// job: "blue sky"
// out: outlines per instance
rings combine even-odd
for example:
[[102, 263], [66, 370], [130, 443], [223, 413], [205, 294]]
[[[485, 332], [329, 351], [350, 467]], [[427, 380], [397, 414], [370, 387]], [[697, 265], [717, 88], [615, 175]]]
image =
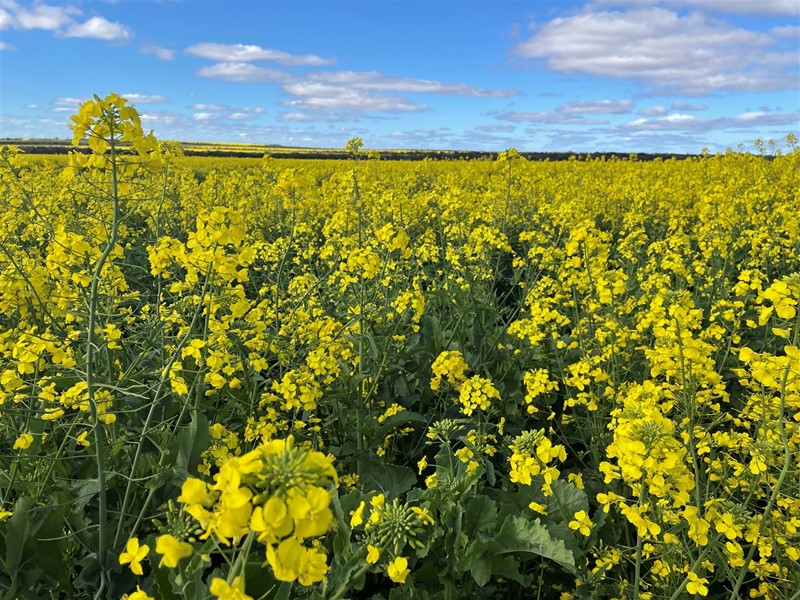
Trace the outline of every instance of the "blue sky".
[[421, 148], [550, 151], [698, 152], [705, 147], [713, 151], [752, 145], [756, 138], [782, 140], [800, 130], [800, 0], [595, 0], [591, 1], [459, 0], [286, 1], [137, 0], [46, 2], [0, 0], [0, 137], [70, 137], [68, 119], [83, 99], [113, 91], [128, 96], [143, 115], [143, 125], [164, 140], [265, 143], [340, 148], [352, 137], [362, 137], [367, 148]]

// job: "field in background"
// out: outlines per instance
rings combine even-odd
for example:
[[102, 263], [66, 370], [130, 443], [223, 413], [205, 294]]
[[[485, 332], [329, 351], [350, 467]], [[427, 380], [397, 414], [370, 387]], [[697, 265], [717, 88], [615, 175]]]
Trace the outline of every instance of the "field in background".
[[[331, 148], [293, 147], [275, 145], [191, 142], [175, 142], [186, 156], [246, 158], [260, 158], [266, 155], [278, 159], [336, 160], [349, 158], [349, 153], [343, 149]], [[394, 160], [495, 160], [499, 153], [486, 151], [450, 150], [386, 149], [388, 150], [371, 150], [365, 153], [369, 159]], [[0, 139], [0, 145], [14, 145], [30, 155], [63, 155], [76, 150], [70, 140], [48, 139]], [[539, 161], [579, 159], [583, 160], [605, 158], [625, 159], [631, 157], [628, 153], [612, 152], [578, 153], [574, 152], [524, 152], [520, 154], [529, 160]], [[693, 155], [662, 153], [664, 154], [641, 153], [635, 156], [637, 160], [662, 160], [691, 158]], [[82, 139], [76, 151], [89, 152], [88, 144]]]

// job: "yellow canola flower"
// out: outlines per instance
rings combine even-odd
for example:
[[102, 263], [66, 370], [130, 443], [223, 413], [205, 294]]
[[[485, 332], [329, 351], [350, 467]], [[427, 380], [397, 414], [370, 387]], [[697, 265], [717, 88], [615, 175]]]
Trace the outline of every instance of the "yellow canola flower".
[[193, 546], [188, 543], [179, 541], [171, 535], [166, 534], [158, 537], [156, 541], [156, 552], [163, 556], [158, 566], [165, 566], [168, 568], [175, 568], [181, 559], [191, 556], [193, 551]]
[[156, 600], [150, 596], [137, 585], [137, 590], [134, 592], [125, 596], [123, 596], [123, 600]]
[[295, 525], [295, 535], [301, 539], [323, 535], [328, 529], [333, 519], [333, 515], [329, 507], [330, 495], [328, 491], [318, 486], [311, 486], [302, 491], [297, 488], [290, 490], [287, 501], [288, 508]]
[[391, 580], [396, 583], [405, 583], [406, 578], [410, 572], [408, 568], [408, 560], [404, 557], [400, 556], [395, 558], [389, 563], [387, 573]]
[[589, 536], [591, 531], [592, 523], [587, 514], [583, 509], [574, 514], [574, 518], [568, 525], [570, 529], [579, 531], [584, 536]]
[[539, 503], [534, 501], [529, 504], [529, 508], [535, 512], [544, 515], [548, 515], [548, 510], [547, 505]]
[[697, 574], [691, 571], [687, 574], [688, 582], [685, 590], [691, 594], [698, 594], [702, 596], [706, 596], [708, 592], [707, 584], [708, 580], [705, 578], [700, 578]]
[[271, 497], [263, 507], [258, 506], [254, 508], [251, 518], [250, 527], [258, 534], [258, 540], [268, 544], [274, 544], [280, 539], [289, 535], [292, 531], [294, 524], [286, 504], [282, 499], [275, 497]]
[[33, 442], [33, 435], [27, 432], [20, 435], [14, 442], [13, 449], [19, 449], [24, 450], [30, 447]]
[[350, 527], [353, 528], [363, 523], [363, 514], [365, 507], [365, 502], [361, 501], [357, 509], [356, 509], [350, 513], [351, 515]]
[[367, 545], [367, 553], [366, 562], [372, 564], [376, 564], [380, 557], [380, 550], [376, 547], [372, 545]]
[[456, 387], [466, 380], [466, 372], [470, 369], [460, 351], [443, 351], [434, 361], [431, 367], [433, 374], [430, 384], [431, 389], [435, 391], [439, 390], [443, 379]]
[[180, 502], [191, 505], [198, 504], [208, 507], [213, 503], [213, 499], [208, 490], [207, 484], [199, 479], [193, 478], [189, 478], [184, 481], [181, 491], [181, 495], [176, 499]]
[[317, 549], [309, 549], [303, 546], [297, 538], [291, 537], [282, 541], [276, 548], [271, 545], [267, 546], [267, 560], [277, 580], [281, 581], [290, 582], [297, 580], [302, 586], [309, 586], [322, 580], [328, 570], [325, 554]]
[[243, 576], [237, 576], [230, 586], [224, 579], [218, 578], [214, 578], [211, 583], [209, 591], [220, 600], [253, 600], [253, 598], [245, 593], [245, 584]]
[[130, 564], [131, 571], [136, 575], [142, 575], [143, 571], [141, 561], [145, 559], [150, 549], [148, 545], [140, 545], [138, 538], [131, 538], [126, 545], [126, 550], [119, 555], [119, 565]]

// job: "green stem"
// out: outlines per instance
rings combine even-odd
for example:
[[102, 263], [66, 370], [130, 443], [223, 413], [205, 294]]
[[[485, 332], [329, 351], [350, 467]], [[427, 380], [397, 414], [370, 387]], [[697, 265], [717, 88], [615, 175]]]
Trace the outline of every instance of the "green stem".
[[106, 556], [108, 544], [105, 453], [105, 429], [99, 419], [99, 413], [95, 396], [96, 376], [94, 366], [97, 339], [95, 329], [97, 320], [99, 287], [102, 270], [113, 250], [117, 242], [120, 212], [118, 190], [117, 157], [115, 143], [115, 124], [113, 115], [108, 115], [111, 176], [111, 195], [113, 210], [111, 229], [108, 242], [96, 264], [91, 282], [89, 298], [88, 331], [86, 349], [86, 373], [85, 378], [95, 444], [95, 452], [98, 474], [98, 561], [100, 569], [100, 586], [96, 592], [95, 599], [101, 599], [109, 581]]
[[[635, 561], [634, 586], [633, 593], [633, 600], [638, 600], [641, 581], [642, 550], [643, 542], [643, 537], [639, 532], [637, 526], [637, 539]], [[646, 488], [644, 483], [642, 483], [640, 489], [637, 507], [641, 507], [643, 503], [646, 492]]]
[[370, 566], [368, 563], [365, 563], [347, 582], [343, 583], [329, 599], [330, 600], [341, 600], [347, 592], [349, 588], [349, 582], [357, 580], [366, 573]]

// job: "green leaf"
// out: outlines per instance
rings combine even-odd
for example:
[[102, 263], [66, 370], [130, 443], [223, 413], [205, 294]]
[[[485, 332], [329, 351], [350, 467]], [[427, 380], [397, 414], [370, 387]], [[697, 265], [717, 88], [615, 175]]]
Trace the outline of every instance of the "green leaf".
[[290, 600], [291, 597], [292, 583], [288, 582], [283, 582], [279, 585], [273, 600]]
[[541, 524], [539, 519], [532, 520], [512, 515], [508, 515], [502, 525], [494, 541], [500, 547], [499, 553], [507, 553], [526, 552], [538, 555], [554, 561], [570, 573], [576, 573], [574, 555], [566, 547], [563, 541], [552, 538], [547, 528]]
[[34, 502], [32, 498], [22, 497], [17, 500], [12, 510], [13, 514], [5, 525], [3, 565], [5, 572], [11, 575], [13, 581], [14, 575], [18, 573], [23, 561], [25, 546], [31, 534], [30, 514], [29, 512]]
[[482, 554], [470, 561], [470, 573], [477, 584], [481, 587], [485, 586], [491, 578], [492, 570], [492, 561], [489, 555]]
[[201, 460], [200, 455], [210, 444], [210, 439], [208, 431], [208, 421], [206, 416], [198, 411], [193, 411], [190, 423], [181, 429], [174, 439], [170, 447], [170, 452], [174, 458], [174, 468], [178, 472], [196, 473], [196, 469]]
[[414, 471], [408, 467], [387, 464], [368, 456], [360, 461], [360, 471], [359, 475], [365, 491], [376, 490], [387, 494], [392, 497], [399, 497], [413, 487], [417, 481], [417, 477]]
[[589, 505], [586, 493], [570, 482], [560, 480], [556, 480], [552, 485], [553, 494], [547, 500], [548, 514], [552, 516], [559, 515], [560, 519], [556, 516], [556, 520], [565, 521], [567, 522], [573, 519], [575, 513], [582, 510], [589, 514]]
[[86, 505], [90, 502], [92, 498], [98, 494], [100, 490], [98, 478], [80, 480], [74, 484], [74, 504], [79, 511], [83, 511]]
[[494, 531], [496, 527], [497, 513], [497, 506], [495, 501], [485, 496], [476, 496], [466, 507], [463, 529], [463, 533], [470, 539], [475, 539], [479, 533], [487, 531]]

